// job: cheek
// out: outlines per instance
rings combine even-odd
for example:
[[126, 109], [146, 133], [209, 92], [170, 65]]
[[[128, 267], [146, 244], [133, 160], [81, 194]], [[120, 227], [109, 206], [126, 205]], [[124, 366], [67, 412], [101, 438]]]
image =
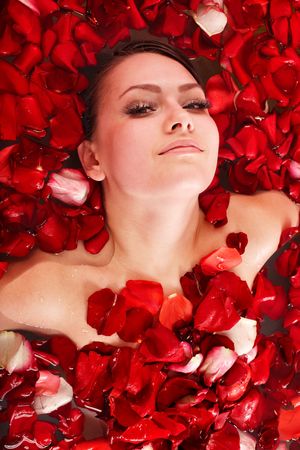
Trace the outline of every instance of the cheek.
[[105, 150], [103, 154], [103, 160], [107, 174], [115, 173], [115, 176], [133, 176], [135, 179], [141, 172], [145, 173], [146, 169], [150, 170], [149, 158], [151, 142], [147, 138], [147, 126], [141, 124], [138, 128], [136, 124], [127, 124], [123, 126], [121, 124], [117, 125], [106, 132], [103, 139], [103, 143]]

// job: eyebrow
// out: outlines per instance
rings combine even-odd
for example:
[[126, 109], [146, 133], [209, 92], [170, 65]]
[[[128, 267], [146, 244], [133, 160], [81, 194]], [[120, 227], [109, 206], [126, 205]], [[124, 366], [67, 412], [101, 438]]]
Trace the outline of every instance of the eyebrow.
[[[132, 90], [136, 89], [140, 89], [145, 90], [156, 93], [161, 93], [161, 89], [158, 85], [152, 84], [147, 84], [149, 83], [145, 84], [134, 85], [125, 90], [120, 96], [119, 98], [123, 97], [126, 93]], [[201, 89], [201, 86], [197, 83], [187, 83], [178, 87], [178, 91], [180, 92], [184, 92], [192, 89], [197, 87]]]

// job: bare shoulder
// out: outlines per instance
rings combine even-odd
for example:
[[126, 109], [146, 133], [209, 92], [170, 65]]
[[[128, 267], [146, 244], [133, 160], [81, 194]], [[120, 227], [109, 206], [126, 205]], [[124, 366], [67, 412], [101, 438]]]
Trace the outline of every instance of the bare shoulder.
[[[41, 329], [43, 326], [43, 321], [44, 309], [47, 304], [50, 297], [57, 297], [59, 288], [62, 282], [63, 270], [59, 270], [59, 265], [55, 260], [53, 255], [49, 255], [37, 250], [29, 257], [21, 261], [15, 262], [9, 265], [8, 271], [0, 281], [0, 308], [1, 312], [0, 323], [0, 328], [20, 328], [29, 329], [35, 326], [38, 319]], [[47, 328], [52, 329], [56, 329], [55, 324], [54, 317], [51, 316], [53, 309], [47, 308], [48, 317]]]
[[230, 211], [236, 220], [243, 223], [247, 220], [260, 228], [265, 227], [270, 227], [278, 229], [280, 233], [285, 229], [291, 227], [295, 227], [299, 225], [299, 206], [288, 198], [284, 193], [277, 191], [263, 191], [250, 196], [233, 194], [231, 198], [230, 207]]
[[246, 233], [248, 237], [248, 243], [243, 258], [245, 267], [258, 271], [276, 251], [278, 247], [282, 231], [287, 228], [298, 226], [299, 222], [299, 207], [293, 202], [283, 193], [276, 191], [269, 191], [267, 192], [260, 192], [254, 195], [250, 196], [234, 194], [232, 195], [228, 211], [228, 217], [232, 227], [237, 231], [242, 231]]
[[0, 329], [7, 329], [34, 329], [47, 332], [62, 331], [64, 321], [69, 318], [71, 307], [80, 296], [84, 286], [84, 278], [82, 274], [87, 274], [87, 270], [80, 270], [81, 267], [89, 267], [90, 257], [84, 249], [80, 248], [73, 251], [69, 251], [56, 255], [36, 250], [28, 257], [21, 261], [9, 264], [8, 271], [0, 281]]

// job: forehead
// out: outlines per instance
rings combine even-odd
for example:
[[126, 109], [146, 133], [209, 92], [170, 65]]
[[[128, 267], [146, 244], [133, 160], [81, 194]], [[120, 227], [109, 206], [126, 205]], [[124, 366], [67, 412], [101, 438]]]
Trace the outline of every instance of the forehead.
[[152, 53], [138, 53], [127, 57], [113, 68], [110, 72], [106, 80], [106, 86], [110, 91], [114, 91], [115, 94], [120, 94], [130, 86], [143, 83], [152, 83], [157, 84], [163, 87], [175, 87], [185, 83], [193, 83], [197, 82], [191, 73], [179, 62], [163, 55]]

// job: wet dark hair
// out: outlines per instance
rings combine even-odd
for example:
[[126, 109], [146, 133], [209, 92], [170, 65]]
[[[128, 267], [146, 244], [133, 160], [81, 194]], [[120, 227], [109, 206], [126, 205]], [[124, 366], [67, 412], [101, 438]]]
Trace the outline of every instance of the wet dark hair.
[[180, 50], [168, 44], [162, 42], [151, 40], [140, 40], [138, 41], [132, 41], [107, 54], [100, 55], [100, 61], [96, 68], [96, 72], [86, 96], [86, 104], [87, 108], [84, 117], [84, 123], [86, 139], [91, 139], [96, 127], [98, 106], [101, 100], [101, 94], [103, 94], [103, 87], [105, 79], [111, 70], [130, 55], [146, 52], [160, 54], [168, 57], [178, 62], [186, 68], [192, 75], [202, 88], [204, 85], [199, 73], [193, 65], [192, 61]]

